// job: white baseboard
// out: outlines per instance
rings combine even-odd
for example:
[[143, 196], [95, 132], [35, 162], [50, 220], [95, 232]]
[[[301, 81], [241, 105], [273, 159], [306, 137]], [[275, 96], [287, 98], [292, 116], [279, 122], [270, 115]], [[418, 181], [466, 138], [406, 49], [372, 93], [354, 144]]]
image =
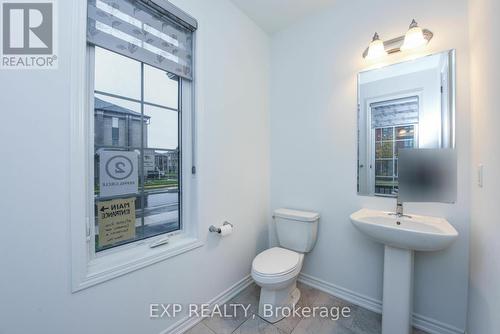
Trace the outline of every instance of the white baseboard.
[[[377, 313], [382, 313], [382, 301], [358, 293], [333, 284], [307, 274], [301, 273], [297, 281], [345, 300], [351, 303], [362, 307]], [[425, 331], [431, 334], [464, 334], [464, 330], [419, 314], [413, 313], [412, 320], [414, 327]]]
[[299, 276], [298, 281], [305, 284], [334, 296], [345, 300], [353, 304], [357, 305], [374, 312], [378, 313], [382, 313], [382, 305], [381, 301], [368, 297], [347, 289], [343, 288], [322, 280], [313, 276], [301, 273]]
[[[248, 275], [242, 279], [218, 295], [211, 300], [206, 303], [210, 305], [210, 309], [216, 305], [220, 305], [225, 303], [231, 299], [251, 284], [253, 280], [250, 275]], [[171, 326], [161, 332], [160, 334], [181, 334], [185, 332], [196, 325], [204, 319], [202, 318], [192, 318], [185, 316]]]

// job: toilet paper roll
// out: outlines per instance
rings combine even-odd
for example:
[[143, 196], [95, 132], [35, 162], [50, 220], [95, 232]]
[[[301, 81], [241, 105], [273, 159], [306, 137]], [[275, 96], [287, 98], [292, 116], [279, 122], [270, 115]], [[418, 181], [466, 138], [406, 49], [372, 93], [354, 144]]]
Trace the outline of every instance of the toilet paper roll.
[[233, 231], [233, 227], [231, 225], [227, 224], [220, 226], [221, 233], [220, 231], [220, 235], [223, 237], [224, 237], [231, 234]]

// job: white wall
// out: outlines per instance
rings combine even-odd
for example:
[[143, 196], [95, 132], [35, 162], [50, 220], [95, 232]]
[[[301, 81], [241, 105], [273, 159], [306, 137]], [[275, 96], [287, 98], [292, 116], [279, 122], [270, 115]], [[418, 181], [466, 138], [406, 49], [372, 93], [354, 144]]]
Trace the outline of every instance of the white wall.
[[[271, 209], [284, 206], [294, 208], [315, 210], [321, 213], [318, 241], [312, 253], [306, 256], [303, 272], [359, 294], [380, 300], [382, 295], [383, 246], [370, 241], [353, 228], [348, 218], [351, 213], [363, 207], [391, 210], [395, 209], [395, 200], [356, 196], [356, 73], [368, 66], [360, 56], [375, 31], [383, 38], [390, 38], [403, 34], [414, 16], [422, 26], [434, 31], [434, 38], [424, 52], [431, 53], [457, 48], [457, 145], [459, 160], [458, 202], [454, 205], [438, 204], [406, 204], [407, 212], [447, 217], [460, 233], [458, 240], [447, 250], [430, 254], [417, 253], [415, 264], [415, 312], [452, 326], [459, 330], [465, 328], [468, 277], [469, 201], [470, 176], [469, 89], [468, 29], [467, 2], [463, 0], [422, 1], [396, 0], [352, 1], [338, 0], [329, 10], [325, 10], [273, 36], [271, 58]], [[395, 61], [405, 56], [390, 56], [389, 61]]]
[[[472, 203], [470, 272], [468, 334], [487, 334], [500, 333], [500, 267], [498, 257], [500, 253], [500, 228], [499, 219], [492, 215], [493, 210], [498, 207], [500, 183], [500, 135], [498, 128], [500, 121], [500, 112], [497, 101], [499, 89], [500, 65], [498, 61], [498, 54], [500, 50], [500, 42], [498, 35], [500, 28], [500, 3], [496, 0], [470, 0], [469, 4], [470, 12], [470, 28], [472, 103], [472, 168], [471, 172], [472, 186]], [[484, 164], [484, 188], [478, 188], [476, 181], [476, 167], [480, 164]]]
[[[73, 1], [59, 1], [59, 69], [54, 71], [0, 71], [1, 111], [4, 121], [0, 131], [2, 190], [0, 205], [0, 334], [31, 333], [71, 334], [86, 333], [158, 333], [171, 325], [175, 320], [149, 320], [149, 303], [206, 302], [249, 274], [252, 258], [267, 245], [266, 225], [269, 209], [269, 121], [268, 106], [269, 38], [233, 5], [225, 0], [198, 1], [194, 0], [175, 0], [176, 4], [199, 20], [198, 49], [198, 114], [200, 223], [206, 246], [71, 295], [70, 263], [69, 198], [70, 51]], [[236, 227], [233, 235], [219, 242], [216, 236], [208, 235], [208, 226], [226, 219], [234, 223]]]

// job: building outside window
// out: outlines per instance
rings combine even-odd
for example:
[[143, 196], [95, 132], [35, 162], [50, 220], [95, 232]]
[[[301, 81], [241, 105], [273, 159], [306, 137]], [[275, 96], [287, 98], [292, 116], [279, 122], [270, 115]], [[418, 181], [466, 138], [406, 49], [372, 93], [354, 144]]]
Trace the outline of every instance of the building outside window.
[[[141, 143], [141, 113], [102, 100], [106, 98], [103, 94], [100, 98], [94, 95], [94, 130], [95, 144], [102, 147], [117, 146], [123, 146], [140, 147]], [[149, 118], [146, 116], [143, 121], [147, 123]], [[147, 126], [143, 128], [147, 136]]]

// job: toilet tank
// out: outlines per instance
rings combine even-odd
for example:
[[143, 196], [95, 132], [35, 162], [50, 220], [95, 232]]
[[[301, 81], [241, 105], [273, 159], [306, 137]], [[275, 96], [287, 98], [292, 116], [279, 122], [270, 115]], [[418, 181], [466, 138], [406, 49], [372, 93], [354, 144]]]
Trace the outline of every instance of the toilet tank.
[[274, 211], [274, 216], [279, 243], [281, 247], [303, 253], [309, 252], [314, 246], [317, 238], [317, 231], [319, 218], [319, 214], [315, 212], [303, 211], [282, 208]]

